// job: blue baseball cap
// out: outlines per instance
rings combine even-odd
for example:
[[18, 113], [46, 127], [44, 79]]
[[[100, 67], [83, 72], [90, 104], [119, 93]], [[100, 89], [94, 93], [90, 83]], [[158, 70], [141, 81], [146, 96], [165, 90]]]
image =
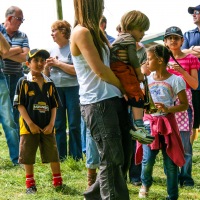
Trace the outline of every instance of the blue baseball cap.
[[188, 12], [189, 14], [193, 14], [194, 12], [194, 10], [196, 10], [200, 11], [200, 5], [199, 5], [195, 7], [190, 7], [188, 8]]

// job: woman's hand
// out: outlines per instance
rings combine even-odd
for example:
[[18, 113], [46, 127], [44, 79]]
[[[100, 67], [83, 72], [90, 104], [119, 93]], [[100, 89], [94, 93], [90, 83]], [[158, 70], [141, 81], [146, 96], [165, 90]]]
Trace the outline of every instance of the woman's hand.
[[58, 61], [57, 57], [48, 57], [50, 58], [46, 59], [46, 63], [45, 67], [58, 66], [59, 64], [59, 59]]
[[126, 101], [128, 101], [128, 97], [125, 93], [123, 96], [124, 97]]

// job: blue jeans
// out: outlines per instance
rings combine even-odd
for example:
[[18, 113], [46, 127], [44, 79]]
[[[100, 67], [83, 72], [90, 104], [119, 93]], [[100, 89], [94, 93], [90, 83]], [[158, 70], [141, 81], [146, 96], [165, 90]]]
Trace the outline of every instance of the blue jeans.
[[[1, 70], [0, 73], [0, 121], [2, 124], [3, 130], [4, 130], [7, 143], [9, 151], [10, 158], [14, 165], [18, 163], [19, 151], [19, 137], [16, 124], [15, 123], [13, 113], [13, 108], [10, 100], [8, 86], [4, 75]], [[2, 61], [0, 61], [0, 65], [3, 65]]]
[[[19, 79], [25, 75], [22, 73], [18, 73], [20, 74], [10, 74], [12, 75], [5, 74], [6, 79], [8, 87], [10, 93], [10, 97], [11, 103], [13, 103], [15, 92], [16, 86], [18, 82]], [[18, 109], [14, 109], [13, 111], [14, 115], [14, 119], [18, 129], [18, 133], [19, 131], [19, 113]]]
[[[83, 153], [85, 149], [86, 157], [86, 167], [90, 169], [94, 169], [98, 168], [100, 163], [100, 159], [97, 147], [95, 142], [91, 135], [90, 131], [86, 126], [86, 124], [83, 118], [82, 116], [81, 120], [81, 124], [82, 142], [82, 149]], [[85, 148], [83, 148], [84, 145]]]
[[82, 159], [82, 155], [81, 136], [81, 127], [80, 129], [81, 122], [81, 118], [79, 102], [79, 86], [76, 86], [72, 87], [57, 87], [57, 90], [61, 100], [63, 107], [58, 108], [57, 111], [55, 124], [56, 132], [56, 139], [58, 148], [59, 156], [60, 159], [63, 160], [67, 158], [67, 142], [66, 129], [67, 121], [66, 117], [68, 117], [69, 135], [69, 156], [76, 160]]
[[[163, 147], [162, 150], [163, 159], [163, 163], [165, 171], [165, 173], [167, 177], [167, 190], [169, 198], [174, 200], [178, 199], [178, 167], [170, 158], [167, 154], [166, 151], [166, 147]], [[155, 163], [156, 157], [159, 152], [159, 150], [151, 150], [149, 146], [145, 145], [143, 145], [143, 155], [142, 166], [141, 179], [142, 183], [144, 186], [149, 187], [152, 185], [153, 179], [152, 177], [153, 167]], [[150, 131], [150, 126], [148, 125], [147, 124], [146, 129]]]
[[[194, 185], [194, 181], [192, 177], [192, 156], [193, 152], [192, 149], [192, 145], [190, 141], [190, 131], [185, 131], [180, 131], [181, 138], [184, 150], [184, 157], [186, 162], [182, 168], [180, 170], [179, 177], [180, 185], [183, 186], [192, 186]], [[190, 107], [189, 107], [187, 111], [188, 113], [190, 128], [191, 131], [192, 128], [192, 111]]]
[[83, 117], [81, 117], [81, 135], [82, 147], [82, 151], [85, 155], [86, 153], [86, 134], [87, 128], [85, 123]]
[[131, 137], [129, 133], [130, 128], [128, 126], [128, 117], [127, 108], [122, 102], [123, 100], [117, 97], [109, 99], [103, 101], [87, 105], [82, 105], [81, 108], [82, 115], [84, 118], [88, 127], [91, 131], [91, 135], [95, 141], [100, 157], [100, 162], [99, 173], [96, 181], [84, 194], [86, 200], [93, 200], [97, 198], [107, 199], [112, 200], [118, 199], [119, 200], [129, 200], [129, 195], [125, 179], [125, 176], [130, 165], [131, 153]]
[[99, 167], [100, 163], [100, 158], [98, 150], [95, 142], [91, 135], [90, 131], [91, 130], [87, 129], [86, 136], [86, 167], [90, 169], [95, 169]]

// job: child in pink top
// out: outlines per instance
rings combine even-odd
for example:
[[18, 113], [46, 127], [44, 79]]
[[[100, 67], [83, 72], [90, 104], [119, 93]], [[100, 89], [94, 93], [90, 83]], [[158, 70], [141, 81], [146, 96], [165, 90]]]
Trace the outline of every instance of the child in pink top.
[[[165, 33], [164, 40], [165, 45], [171, 50], [172, 54], [168, 64], [169, 65], [168, 70], [169, 72], [182, 77], [186, 83], [186, 92], [188, 100], [189, 106], [188, 110], [176, 113], [176, 118], [181, 136], [185, 154], [185, 158], [186, 162], [184, 166], [180, 169], [179, 181], [181, 186], [194, 186], [194, 181], [191, 174], [192, 168], [192, 146], [190, 140], [190, 134], [192, 133], [193, 119], [194, 114], [192, 102], [192, 97], [191, 88], [195, 90], [198, 86], [198, 75], [197, 71], [199, 67], [199, 63], [198, 58], [190, 54], [187, 54], [181, 51], [181, 47], [183, 42], [183, 35], [181, 29], [177, 27], [173, 26], [168, 28]], [[176, 102], [177, 106], [181, 102], [177, 98]], [[176, 58], [177, 63], [174, 62], [173, 58]]]

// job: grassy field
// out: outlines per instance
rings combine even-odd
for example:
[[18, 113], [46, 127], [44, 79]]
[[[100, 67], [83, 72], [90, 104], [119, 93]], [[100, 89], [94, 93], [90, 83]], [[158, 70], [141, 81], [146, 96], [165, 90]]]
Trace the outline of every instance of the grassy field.
[[[35, 199], [40, 200], [83, 200], [83, 193], [87, 186], [87, 181], [85, 164], [85, 160], [78, 162], [73, 161], [73, 159], [69, 159], [61, 164], [62, 174], [64, 182], [67, 186], [63, 192], [57, 192], [52, 188], [51, 179], [51, 174], [49, 165], [45, 165], [40, 163], [40, 158], [38, 153], [37, 160], [35, 167], [35, 177], [38, 191], [37, 194], [31, 195], [25, 195], [25, 175], [23, 167], [13, 167], [8, 155], [8, 151], [6, 141], [3, 133], [0, 137], [0, 200], [31, 200]], [[180, 188], [179, 192], [180, 194], [180, 200], [200, 200], [200, 140], [194, 142], [193, 171], [193, 177], [195, 181], [195, 187], [185, 188]], [[163, 172], [162, 159], [161, 154], [159, 154], [154, 170], [154, 183], [150, 190], [148, 200], [164, 200], [167, 195], [166, 188], [166, 178]], [[132, 185], [128, 183], [128, 187], [130, 192], [130, 200], [137, 200], [139, 187]]]

